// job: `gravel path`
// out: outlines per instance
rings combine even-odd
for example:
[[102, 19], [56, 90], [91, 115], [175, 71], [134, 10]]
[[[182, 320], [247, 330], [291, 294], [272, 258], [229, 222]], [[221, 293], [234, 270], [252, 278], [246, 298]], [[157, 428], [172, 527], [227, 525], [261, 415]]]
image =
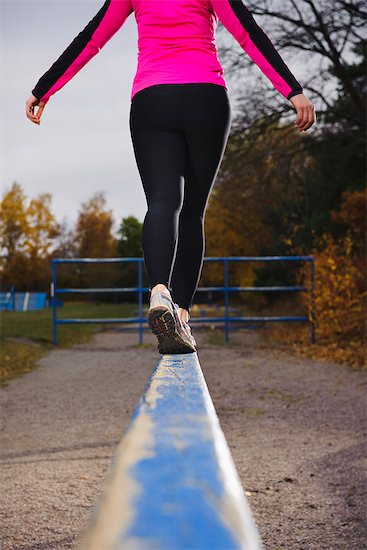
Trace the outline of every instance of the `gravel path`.
[[[231, 336], [230, 349], [212, 344], [206, 330], [194, 332], [199, 345], [199, 358], [219, 417], [266, 549], [273, 550], [346, 550], [367, 548], [363, 526], [366, 510], [365, 448], [366, 424], [366, 371], [356, 371], [346, 366], [318, 362], [291, 356], [278, 348], [267, 345], [252, 331], [239, 331]], [[0, 484], [0, 550], [46, 550], [76, 548], [76, 540], [85, 525], [111, 463], [111, 458], [127, 426], [132, 413], [159, 357], [153, 335], [145, 334], [146, 347], [137, 348], [137, 333], [112, 332], [97, 334], [93, 342], [68, 349], [54, 351], [40, 361], [40, 367], [23, 377], [14, 380], [0, 392], [1, 418]]]

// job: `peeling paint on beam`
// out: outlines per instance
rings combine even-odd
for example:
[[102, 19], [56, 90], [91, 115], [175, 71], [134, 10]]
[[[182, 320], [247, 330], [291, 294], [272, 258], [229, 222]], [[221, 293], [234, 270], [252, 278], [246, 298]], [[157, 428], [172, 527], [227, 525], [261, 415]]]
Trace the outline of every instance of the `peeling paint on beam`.
[[80, 550], [260, 550], [262, 546], [256, 526], [204, 378], [196, 353], [175, 355], [161, 355], [142, 396], [132, 416], [127, 430], [114, 456], [112, 467], [107, 476], [104, 489], [94, 509], [87, 528], [81, 540]]

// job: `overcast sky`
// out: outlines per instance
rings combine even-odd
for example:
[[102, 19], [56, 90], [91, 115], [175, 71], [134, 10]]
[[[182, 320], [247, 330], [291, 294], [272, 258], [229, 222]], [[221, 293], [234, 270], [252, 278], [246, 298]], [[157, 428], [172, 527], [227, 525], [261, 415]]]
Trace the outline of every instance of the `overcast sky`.
[[[135, 160], [129, 130], [130, 93], [137, 63], [137, 28], [133, 12], [122, 27], [95, 57], [60, 90], [52, 96], [45, 108], [40, 126], [34, 124], [25, 117], [25, 103], [37, 81], [97, 12], [103, 4], [103, 0], [0, 0], [1, 50], [1, 181], [2, 191], [16, 181], [22, 185], [28, 197], [32, 198], [42, 192], [51, 192], [53, 196], [53, 211], [59, 221], [68, 221], [70, 226], [75, 220], [81, 203], [98, 191], [105, 191], [108, 208], [112, 209], [116, 222], [132, 214], [142, 221], [146, 211], [146, 202]], [[227, 78], [231, 100], [234, 95], [234, 84]], [[229, 35], [232, 44], [236, 45], [235, 39]]]

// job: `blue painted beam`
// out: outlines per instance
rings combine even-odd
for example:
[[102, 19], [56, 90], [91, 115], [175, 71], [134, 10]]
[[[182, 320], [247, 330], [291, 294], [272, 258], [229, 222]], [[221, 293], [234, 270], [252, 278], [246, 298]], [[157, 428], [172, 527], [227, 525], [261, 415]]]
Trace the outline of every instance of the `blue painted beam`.
[[197, 353], [177, 355], [161, 355], [142, 396], [131, 418], [130, 423], [113, 459], [112, 467], [106, 478], [105, 486], [94, 509], [88, 525], [81, 539], [81, 550], [255, 550], [262, 549], [262, 544], [228, 446], [222, 430], [199, 363]]

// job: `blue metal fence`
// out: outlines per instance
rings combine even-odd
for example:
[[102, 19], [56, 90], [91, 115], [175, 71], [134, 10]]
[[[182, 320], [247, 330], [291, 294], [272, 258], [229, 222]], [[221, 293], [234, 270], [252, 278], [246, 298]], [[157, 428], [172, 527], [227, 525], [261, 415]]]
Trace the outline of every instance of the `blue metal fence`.
[[47, 306], [47, 292], [15, 292], [15, 286], [9, 292], [0, 292], [0, 311], [30, 311], [42, 309]]
[[15, 310], [15, 288], [16, 287], [12, 286], [9, 291], [4, 292], [0, 292], [0, 311], [6, 310], [7, 311], [11, 311]]
[[[268, 256], [260, 257], [237, 256], [233, 257], [205, 257], [203, 262], [223, 262], [224, 286], [208, 287], [198, 287], [197, 292], [224, 292], [224, 316], [210, 317], [196, 317], [190, 319], [190, 323], [224, 323], [226, 344], [229, 342], [230, 323], [304, 322], [310, 323], [310, 334], [312, 343], [316, 342], [315, 317], [315, 269], [313, 256]], [[143, 271], [143, 257], [137, 258], [53, 258], [52, 263], [52, 275], [51, 292], [53, 315], [53, 343], [57, 346], [57, 326], [65, 324], [125, 324], [138, 323], [139, 344], [143, 344], [143, 335], [144, 325], [147, 321], [143, 314], [143, 292], [149, 292], [149, 287], [142, 287]], [[138, 317], [122, 318], [63, 319], [57, 318], [57, 296], [61, 294], [109, 293], [124, 293], [127, 292], [136, 292], [138, 299]], [[257, 287], [241, 287], [229, 286], [229, 279], [228, 274], [229, 262], [278, 262], [285, 261], [290, 262], [301, 261], [309, 263], [310, 267], [309, 274], [309, 286], [279, 286]], [[137, 262], [138, 270], [138, 283], [137, 287], [119, 288], [57, 288], [57, 265], [77, 263], [84, 264], [103, 264], [130, 263]], [[229, 309], [229, 298], [230, 292], [309, 292], [309, 312], [307, 316], [294, 315], [290, 316], [231, 316]]]

